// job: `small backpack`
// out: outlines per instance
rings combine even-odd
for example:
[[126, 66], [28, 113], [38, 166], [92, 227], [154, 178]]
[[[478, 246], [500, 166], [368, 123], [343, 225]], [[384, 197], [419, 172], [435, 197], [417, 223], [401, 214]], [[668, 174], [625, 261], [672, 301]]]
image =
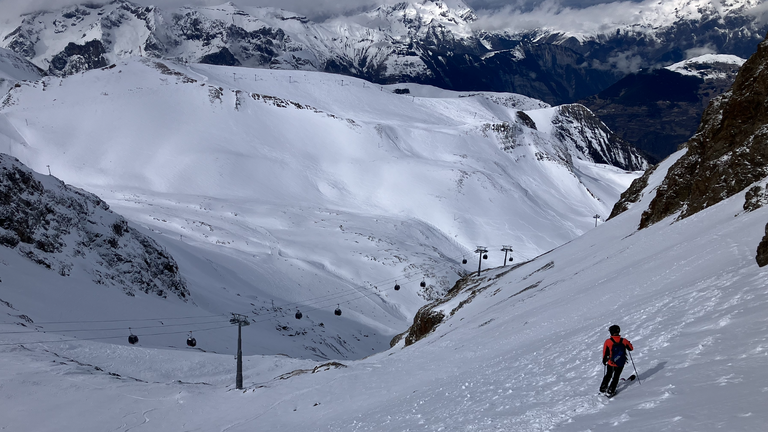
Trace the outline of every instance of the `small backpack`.
[[613, 363], [618, 367], [622, 367], [625, 365], [627, 357], [625, 344], [623, 342], [623, 338], [618, 342], [613, 341], [611, 348], [610, 358]]

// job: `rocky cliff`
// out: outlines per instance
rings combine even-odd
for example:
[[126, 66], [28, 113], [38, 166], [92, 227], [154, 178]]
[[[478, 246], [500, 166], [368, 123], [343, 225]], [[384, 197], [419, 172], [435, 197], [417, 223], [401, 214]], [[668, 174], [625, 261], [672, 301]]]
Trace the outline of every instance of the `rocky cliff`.
[[[704, 113], [701, 124], [695, 136], [685, 144], [687, 152], [671, 167], [648, 208], [641, 217], [640, 228], [644, 228], [676, 213], [679, 220], [685, 218], [749, 188], [745, 210], [752, 210], [764, 204], [765, 179], [768, 174], [768, 106], [765, 102], [768, 98], [768, 70], [764, 67], [768, 60], [768, 39], [759, 45], [757, 52], [744, 63], [731, 89], [726, 93], [711, 101]], [[620, 213], [638, 195], [629, 193], [616, 204], [614, 214]]]
[[174, 296], [187, 301], [190, 294], [175, 262], [155, 241], [131, 227], [125, 219], [109, 210], [109, 206], [97, 196], [69, 186], [51, 176], [45, 176], [31, 171], [10, 155], [0, 154], [0, 246], [13, 249], [31, 261], [64, 277], [74, 272], [85, 272], [98, 284], [117, 287], [132, 297], [138, 291], [163, 297]]

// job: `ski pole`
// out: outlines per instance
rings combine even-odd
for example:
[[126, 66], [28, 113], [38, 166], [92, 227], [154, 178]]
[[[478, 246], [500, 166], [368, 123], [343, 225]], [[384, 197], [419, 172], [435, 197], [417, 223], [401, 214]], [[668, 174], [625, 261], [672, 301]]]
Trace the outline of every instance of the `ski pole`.
[[633, 365], [633, 367], [635, 371], [638, 381], [639, 384], [641, 384], [640, 378], [639, 377], [639, 373], [636, 368], [633, 360], [631, 355], [631, 351], [627, 350], [628, 354], [629, 352], [630, 359]]

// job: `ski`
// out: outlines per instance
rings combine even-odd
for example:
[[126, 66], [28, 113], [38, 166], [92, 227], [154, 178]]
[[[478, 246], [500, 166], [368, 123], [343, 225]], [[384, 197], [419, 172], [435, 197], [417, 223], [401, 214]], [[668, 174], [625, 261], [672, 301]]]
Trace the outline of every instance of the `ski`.
[[621, 387], [621, 390], [617, 389], [612, 395], [608, 395], [608, 394], [604, 392], [600, 392], [599, 394], [607, 398], [607, 399], [611, 399], [616, 396], [619, 392], [624, 390], [627, 386], [637, 378], [635, 374], [634, 374], [629, 377], [625, 379], [626, 378], [621, 378], [620, 380], [620, 384], [623, 383], [627, 383]]

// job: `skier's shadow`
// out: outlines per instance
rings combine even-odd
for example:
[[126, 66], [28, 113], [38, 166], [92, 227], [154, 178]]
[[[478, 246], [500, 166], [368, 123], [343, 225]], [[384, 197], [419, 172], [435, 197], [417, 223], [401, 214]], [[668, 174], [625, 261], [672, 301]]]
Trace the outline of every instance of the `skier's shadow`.
[[659, 372], [664, 368], [667, 363], [668, 362], [665, 361], [658, 363], [652, 368], [639, 374], [637, 378], [641, 381], [643, 381], [654, 375]]

